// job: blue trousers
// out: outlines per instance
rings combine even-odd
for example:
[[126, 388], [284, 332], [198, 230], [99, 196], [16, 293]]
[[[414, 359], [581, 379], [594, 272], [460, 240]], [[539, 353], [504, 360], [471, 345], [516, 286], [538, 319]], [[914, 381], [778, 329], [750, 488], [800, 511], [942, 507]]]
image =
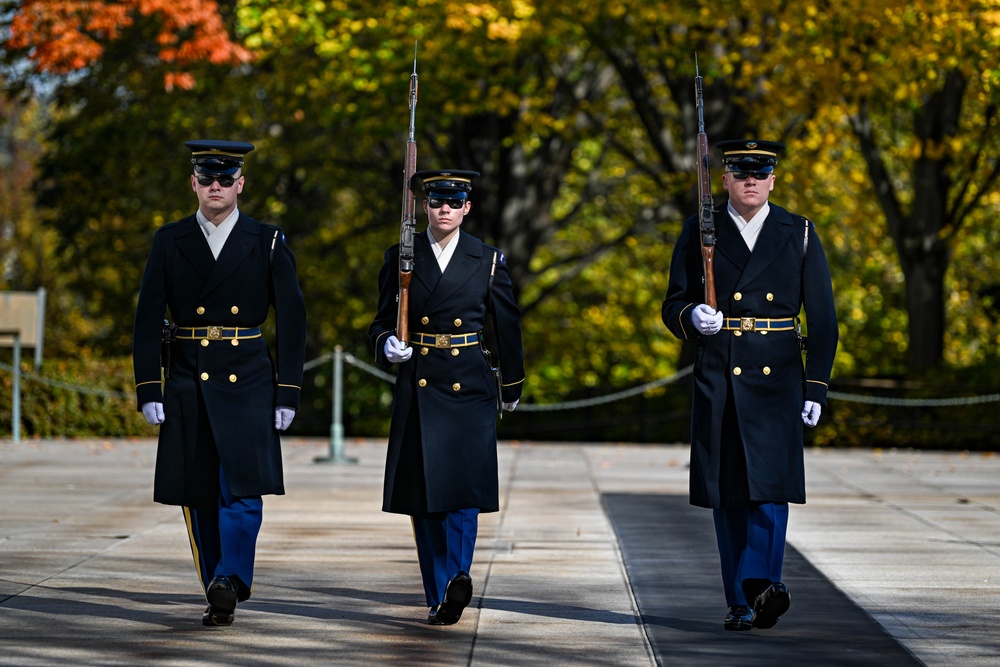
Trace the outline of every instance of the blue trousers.
[[256, 543], [262, 522], [262, 497], [235, 497], [231, 492], [224, 472], [220, 467], [220, 495], [217, 509], [212, 511], [187, 508], [183, 509], [193, 556], [202, 586], [206, 587], [215, 576], [228, 576], [237, 588], [239, 601], [243, 601], [251, 597]]
[[727, 606], [743, 605], [747, 604], [742, 588], [743, 579], [765, 579], [775, 582], [781, 581], [783, 559], [788, 519], [788, 503], [764, 503], [743, 507], [713, 510], [722, 574]]
[[419, 564], [428, 607], [434, 607], [442, 602], [447, 584], [459, 572], [469, 573], [471, 566], [478, 530], [478, 509], [463, 509], [445, 513], [442, 518], [411, 517]]

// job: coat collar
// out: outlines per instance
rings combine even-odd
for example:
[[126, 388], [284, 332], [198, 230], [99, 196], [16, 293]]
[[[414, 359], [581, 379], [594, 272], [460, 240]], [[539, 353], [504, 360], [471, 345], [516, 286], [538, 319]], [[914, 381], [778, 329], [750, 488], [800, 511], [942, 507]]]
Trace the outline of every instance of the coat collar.
[[483, 243], [478, 239], [464, 232], [457, 236], [458, 245], [446, 271], [442, 274], [433, 253], [426, 230], [415, 235], [415, 268], [414, 273], [431, 295], [424, 306], [428, 310], [444, 301], [467, 283], [479, 266], [483, 251]]
[[721, 207], [720, 211], [723, 224], [717, 230], [717, 252], [737, 267], [743, 267], [735, 288], [740, 289], [758, 277], [779, 256], [793, 229], [793, 221], [787, 210], [771, 203], [769, 213], [763, 225], [752, 252], [747, 247], [726, 207]]
[[206, 295], [224, 283], [243, 261], [260, 240], [261, 228], [260, 223], [241, 212], [237, 221], [218, 258], [214, 258], [204, 235], [194, 214], [180, 221], [175, 238], [180, 252], [186, 258], [193, 269], [204, 281], [202, 295]]

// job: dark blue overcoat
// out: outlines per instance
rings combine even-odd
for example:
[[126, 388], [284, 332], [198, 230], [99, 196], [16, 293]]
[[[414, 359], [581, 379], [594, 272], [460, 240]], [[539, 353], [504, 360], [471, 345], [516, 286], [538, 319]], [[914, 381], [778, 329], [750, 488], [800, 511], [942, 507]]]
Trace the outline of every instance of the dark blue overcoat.
[[[399, 365], [395, 386], [384, 482], [383, 511], [418, 516], [469, 508], [490, 512], [499, 510], [497, 450], [496, 446], [497, 386], [488, 364], [478, 345], [448, 349], [415, 346], [411, 359]], [[504, 401], [511, 402], [520, 398], [524, 376], [519, 313], [503, 254], [466, 233], [457, 235], [458, 245], [446, 270], [442, 275], [425, 231], [414, 236], [414, 268], [410, 286], [409, 332], [431, 334], [479, 333], [485, 326], [489, 277], [496, 253], [495, 276], [490, 300], [499, 338]], [[398, 305], [398, 245], [387, 250], [379, 277], [378, 311], [368, 332], [377, 363], [389, 367], [383, 349], [386, 338], [395, 334]]]
[[[156, 230], [141, 285], [134, 326], [133, 355], [138, 406], [151, 401], [164, 403], [165, 422], [160, 426], [154, 485], [154, 500], [161, 503], [214, 509], [218, 496], [218, 461], [225, 471], [232, 492], [239, 497], [284, 493], [279, 437], [274, 425], [275, 406], [299, 407], [306, 333], [304, 301], [296, 275], [295, 260], [278, 229], [241, 214], [216, 261], [194, 215]], [[273, 358], [264, 337], [240, 340], [179, 340], [173, 341], [171, 377], [161, 385], [160, 357], [162, 321], [168, 314], [179, 327], [260, 327], [272, 306], [275, 310], [276, 354]]]
[[690, 503], [715, 509], [759, 502], [805, 503], [802, 407], [806, 399], [825, 405], [838, 336], [830, 274], [823, 247], [811, 222], [773, 204], [751, 253], [725, 206], [715, 212], [717, 240], [714, 263], [718, 309], [727, 317], [796, 318], [804, 307], [808, 331], [808, 356], [804, 367], [795, 331], [755, 332], [725, 331], [704, 337], [692, 327], [692, 308], [705, 302], [703, 264], [697, 215], [686, 221], [672, 255], [668, 291], [662, 307], [662, 320], [675, 337], [697, 340], [693, 383]]

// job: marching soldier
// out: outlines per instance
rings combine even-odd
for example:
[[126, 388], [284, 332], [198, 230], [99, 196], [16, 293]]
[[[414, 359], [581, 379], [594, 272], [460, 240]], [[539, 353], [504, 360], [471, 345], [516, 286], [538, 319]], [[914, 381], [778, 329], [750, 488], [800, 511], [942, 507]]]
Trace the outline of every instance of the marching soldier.
[[[671, 260], [668, 290], [662, 308], [662, 321], [677, 338], [697, 340], [693, 389], [690, 498], [692, 504], [713, 509], [726, 601], [730, 609], [723, 626], [730, 631], [772, 627], [790, 605], [790, 595], [781, 577], [789, 503], [805, 503], [802, 423], [815, 427], [826, 400], [838, 336], [830, 274], [825, 254], [812, 222], [767, 202], [775, 183], [774, 167], [784, 146], [778, 142], [734, 140], [717, 143], [724, 156], [723, 186], [729, 195], [728, 205], [716, 211], [715, 281], [718, 311], [704, 303], [704, 275], [697, 215], [686, 220]], [[804, 369], [797, 324], [803, 306], [808, 320], [808, 354]]]
[[[396, 339], [399, 262], [399, 245], [387, 249], [379, 276], [379, 308], [368, 333], [378, 364], [400, 364], [395, 386], [384, 482], [383, 511], [410, 515], [431, 625], [456, 624], [474, 594], [470, 572], [480, 513], [499, 510], [496, 422], [498, 405], [511, 412], [518, 403], [524, 378], [519, 313], [503, 253], [459, 229], [472, 204], [469, 197], [476, 172], [427, 170], [416, 173], [426, 197], [422, 206], [429, 219], [428, 228], [414, 237], [414, 266], [409, 299], [409, 341]], [[498, 382], [481, 348], [488, 312], [495, 324], [502, 381]]]
[[[255, 147], [250, 143], [220, 141], [188, 141], [194, 167], [191, 185], [200, 205], [194, 214], [156, 230], [140, 289], [134, 327], [133, 352], [138, 407], [152, 425], [160, 425], [154, 484], [154, 501], [182, 506], [197, 568], [209, 604], [201, 619], [206, 626], [229, 626], [233, 621], [236, 605], [251, 596], [256, 540], [262, 521], [262, 494], [284, 494], [279, 434], [289, 426], [299, 405], [305, 346], [305, 310], [293, 256], [279, 229], [243, 215], [236, 204], [245, 182], [242, 170], [245, 155]], [[275, 312], [277, 354], [273, 359], [260, 328], [272, 306]], [[166, 327], [165, 315], [168, 310], [176, 329]]]

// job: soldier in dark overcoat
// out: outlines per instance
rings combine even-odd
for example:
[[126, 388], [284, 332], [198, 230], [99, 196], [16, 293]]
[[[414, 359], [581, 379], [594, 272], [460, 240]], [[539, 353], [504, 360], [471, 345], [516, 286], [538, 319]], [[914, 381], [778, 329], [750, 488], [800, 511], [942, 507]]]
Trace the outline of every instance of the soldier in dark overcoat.
[[[386, 366], [398, 363], [384, 481], [383, 511], [411, 515], [431, 625], [455, 624], [472, 598], [472, 582], [469, 575], [478, 527], [478, 513], [499, 510], [496, 421], [499, 409], [514, 410], [520, 397], [524, 377], [519, 313], [503, 253], [459, 229], [470, 208], [471, 182], [478, 172], [429, 170], [416, 173], [426, 197], [422, 205], [429, 218], [428, 229], [414, 236], [414, 263], [409, 290], [409, 341], [396, 338], [399, 286], [399, 245], [387, 249], [378, 279], [379, 293], [378, 310], [368, 332], [377, 363]], [[489, 312], [498, 344], [500, 379], [495, 376], [484, 352], [484, 330]]]
[[[713, 509], [727, 605], [730, 609], [723, 626], [731, 630], [772, 627], [791, 602], [781, 576], [789, 503], [805, 503], [803, 424], [815, 426], [825, 404], [838, 336], [830, 274], [824, 250], [812, 222], [767, 201], [775, 183], [774, 167], [784, 146], [778, 142], [733, 140], [719, 143], [725, 169], [723, 183], [730, 201], [715, 211], [716, 241], [713, 262], [718, 309], [705, 304], [705, 277], [698, 215], [685, 222], [672, 256], [668, 289], [662, 308], [663, 323], [680, 339], [696, 341], [692, 411], [690, 503]], [[803, 308], [808, 326], [808, 352], [804, 366], [798, 320]]]
[[[194, 169], [190, 184], [200, 203], [195, 214], [157, 229], [141, 283], [134, 326], [133, 351], [138, 406], [151, 424], [160, 425], [153, 494], [156, 502], [182, 506], [199, 576], [210, 604], [202, 616], [205, 625], [231, 625], [236, 603], [250, 598], [256, 541], [261, 523], [262, 495], [284, 493], [279, 431], [287, 429], [299, 405], [305, 346], [305, 310], [293, 256], [280, 230], [240, 213], [236, 198], [243, 188], [242, 162], [254, 145], [242, 142], [189, 141]], [[274, 307], [277, 354], [273, 357], [260, 328]], [[174, 325], [167, 328], [164, 318], [169, 312]]]

